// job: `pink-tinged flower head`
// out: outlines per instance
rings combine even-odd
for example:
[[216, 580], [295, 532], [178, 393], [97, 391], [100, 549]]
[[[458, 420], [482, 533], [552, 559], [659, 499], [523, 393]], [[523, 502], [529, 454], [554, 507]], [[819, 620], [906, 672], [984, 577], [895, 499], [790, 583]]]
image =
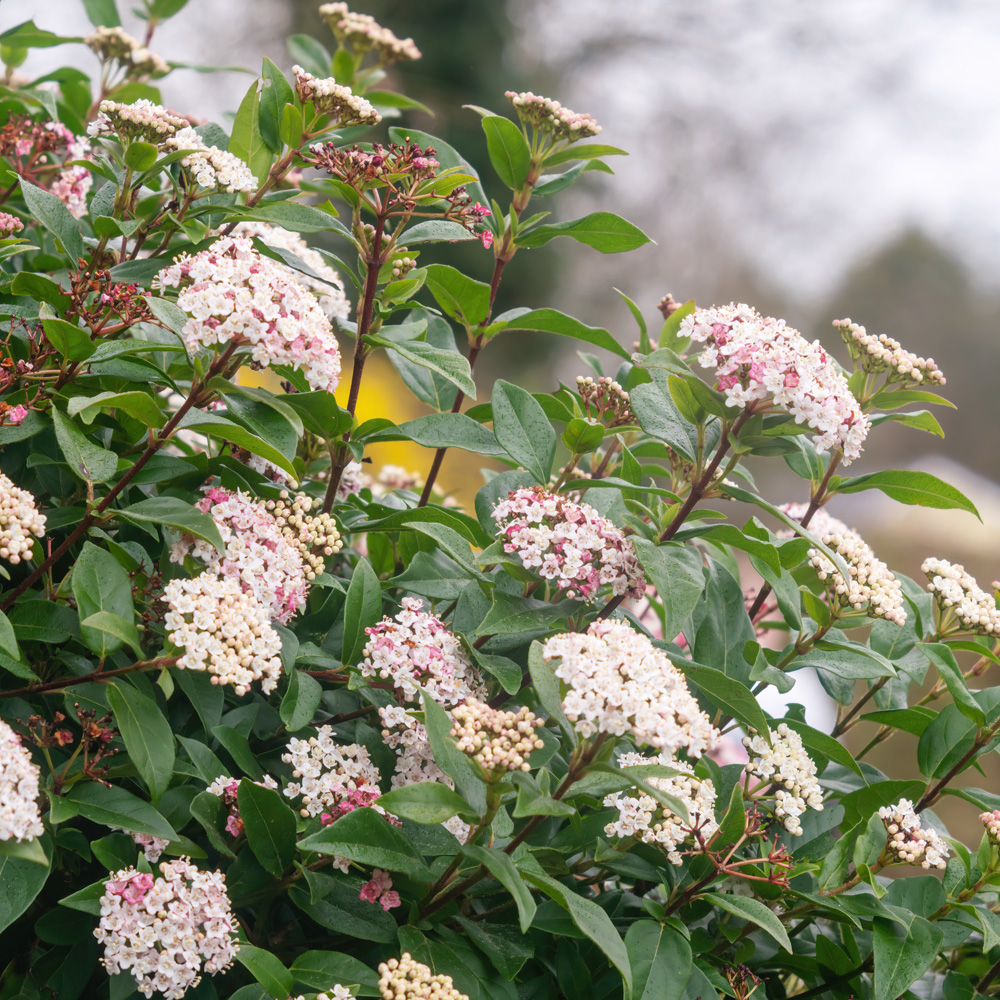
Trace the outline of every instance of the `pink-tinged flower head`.
[[702, 367], [715, 369], [717, 387], [724, 393], [730, 405], [742, 408], [764, 401], [787, 410], [798, 423], [805, 423], [816, 431], [814, 443], [817, 452], [840, 447], [846, 465], [860, 455], [870, 424], [850, 390], [847, 379], [828, 357], [818, 341], [810, 342], [782, 320], [762, 316], [746, 304], [699, 309], [682, 320], [681, 332], [694, 342], [706, 344], [698, 360]]
[[520, 93], [508, 91], [504, 94], [511, 102], [521, 122], [531, 126], [541, 132], [550, 134], [554, 139], [569, 142], [598, 135], [602, 130], [590, 114], [574, 112], [554, 100], [527, 92]]
[[27, 407], [23, 404], [19, 404], [10, 408], [5, 415], [5, 422], [12, 425], [18, 425], [25, 419], [29, 412]]
[[485, 229], [479, 232], [479, 238], [484, 248], [488, 249], [492, 247], [494, 240], [494, 236], [491, 230]]
[[0, 212], [0, 238], [10, 237], [24, 229], [23, 222], [18, 218], [6, 212]]
[[593, 602], [606, 586], [614, 595], [639, 600], [645, 593], [645, 578], [631, 544], [620, 529], [586, 503], [576, 503], [538, 487], [513, 490], [507, 498], [496, 505], [493, 512], [506, 553], [516, 555], [524, 567], [551, 581], [570, 598]]
[[370, 903], [379, 903], [385, 911], [401, 904], [398, 892], [391, 891], [392, 881], [388, 873], [381, 869], [376, 868], [373, 872], [373, 876], [371, 880], [363, 885], [358, 896], [361, 900]]

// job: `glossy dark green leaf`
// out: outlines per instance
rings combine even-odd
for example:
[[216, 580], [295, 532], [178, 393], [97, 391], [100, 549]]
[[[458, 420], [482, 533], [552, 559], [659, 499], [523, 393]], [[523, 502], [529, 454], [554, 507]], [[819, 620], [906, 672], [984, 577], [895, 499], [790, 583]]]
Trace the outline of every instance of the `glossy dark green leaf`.
[[637, 227], [614, 213], [606, 212], [596, 212], [576, 220], [540, 226], [517, 238], [517, 245], [527, 248], [541, 247], [556, 237], [566, 236], [604, 253], [615, 253], [633, 250], [650, 242], [650, 238]]
[[358, 984], [359, 988], [354, 991], [356, 995], [367, 996], [381, 996], [378, 986], [378, 973], [367, 966], [354, 956], [332, 951], [312, 950], [298, 956], [292, 964], [290, 970], [296, 981], [318, 990], [329, 990], [332, 984]]
[[362, 558], [356, 564], [347, 593], [345, 608], [343, 650], [342, 661], [350, 665], [358, 662], [367, 641], [366, 628], [375, 625], [382, 617], [381, 585], [376, 574], [368, 561]]
[[457, 814], [472, 823], [478, 821], [478, 815], [457, 792], [438, 782], [426, 781], [403, 786], [385, 793], [378, 801], [378, 805], [391, 814], [422, 824], [440, 824]]
[[[133, 622], [134, 610], [131, 581], [124, 568], [111, 553], [87, 541], [84, 545], [73, 567], [72, 591], [82, 620], [99, 612], [108, 612], [119, 617], [129, 624]], [[103, 630], [81, 625], [81, 634], [88, 648], [102, 658], [121, 647], [122, 641]]]
[[498, 116], [483, 117], [481, 124], [487, 138], [487, 147], [491, 163], [499, 178], [506, 187], [516, 191], [524, 185], [531, 165], [531, 153], [526, 140], [520, 128], [508, 119]]
[[169, 785], [173, 773], [175, 754], [173, 731], [165, 715], [156, 702], [128, 683], [120, 681], [108, 684], [107, 697], [130, 759], [149, 790], [153, 803], [158, 802]]
[[[58, 239], [75, 268], [78, 259], [84, 255], [84, 248], [80, 221], [74, 218], [66, 206], [56, 195], [21, 178], [20, 183], [22, 195], [32, 217], [38, 221]], [[10, 37], [0, 39], [7, 45], [16, 44]]]
[[426, 269], [426, 286], [440, 307], [447, 315], [469, 327], [474, 326], [484, 320], [488, 313], [490, 297], [490, 286], [484, 282], [478, 281], [468, 277], [453, 267], [441, 264], [431, 264]]
[[72, 472], [81, 480], [100, 483], [110, 480], [115, 474], [118, 464], [118, 457], [115, 453], [95, 444], [66, 416], [56, 407], [51, 408], [57, 442]]
[[592, 327], [573, 317], [554, 309], [547, 308], [532, 310], [517, 308], [506, 312], [496, 318], [489, 329], [496, 332], [504, 330], [522, 330], [550, 333], [579, 340], [596, 347], [600, 347], [626, 359], [630, 358], [629, 352], [618, 343], [608, 330], [597, 327]]
[[535, 475], [539, 484], [547, 484], [555, 457], [556, 441], [555, 431], [538, 402], [525, 389], [499, 379], [494, 385], [492, 396], [494, 434], [499, 444], [513, 460]]
[[464, 845], [461, 852], [471, 860], [483, 865], [504, 887], [511, 895], [517, 907], [521, 933], [526, 933], [533, 922], [536, 911], [536, 905], [529, 889], [511, 858], [501, 850], [478, 845]]
[[177, 840], [177, 834], [158, 811], [151, 805], [119, 786], [108, 788], [96, 783], [76, 784], [66, 794], [65, 799], [74, 811], [88, 819], [105, 826], [112, 826], [169, 840]]
[[877, 488], [891, 498], [905, 504], [923, 506], [940, 509], [960, 509], [968, 511], [981, 520], [975, 505], [956, 488], [929, 473], [916, 470], [886, 470], [842, 481], [838, 488], [840, 493], [854, 493]]
[[285, 967], [277, 956], [270, 951], [241, 942], [236, 954], [236, 960], [247, 969], [274, 1000], [287, 1000], [294, 986], [294, 977]]
[[163, 496], [150, 498], [131, 505], [118, 511], [116, 516], [139, 523], [150, 523], [171, 528], [177, 531], [193, 535], [206, 541], [222, 551], [224, 546], [219, 530], [211, 516], [194, 506], [174, 497]]
[[943, 937], [943, 932], [940, 927], [914, 914], [907, 914], [907, 923], [875, 917], [872, 928], [872, 943], [874, 958], [874, 1000], [893, 1000], [902, 995], [910, 985], [920, 978], [934, 960]]
[[290, 865], [296, 849], [296, 822], [294, 814], [284, 798], [277, 790], [260, 786], [247, 779], [242, 779], [239, 784], [237, 799], [240, 817], [244, 825], [248, 843], [256, 858], [263, 868], [278, 879]]
[[705, 893], [702, 897], [725, 911], [755, 924], [762, 929], [786, 951], [791, 953], [792, 947], [786, 930], [773, 911], [761, 901], [755, 898], [727, 893]]
[[683, 995], [689, 978], [692, 965], [691, 945], [674, 927], [647, 920], [637, 920], [629, 927], [625, 937], [625, 943], [631, 963], [633, 982], [633, 995], [636, 1000], [679, 1000]]
[[280, 705], [279, 714], [288, 732], [294, 733], [309, 725], [316, 713], [322, 696], [322, 686], [316, 679], [300, 670], [288, 670], [289, 685]]
[[[60, 319], [51, 318], [41, 320], [46, 338], [59, 353], [70, 362], [79, 362], [90, 358], [96, 351], [89, 331]], [[70, 400], [68, 411], [70, 416], [74, 416], [73, 405], [78, 399]]]
[[702, 555], [692, 546], [672, 542], [659, 545], [635, 535], [632, 542], [638, 559], [643, 567], [648, 582], [654, 587], [663, 606], [666, 617], [664, 636], [672, 638], [682, 630], [696, 607], [706, 586]]
[[[31, 859], [17, 857], [10, 855], [0, 855], [0, 884], [4, 887], [0, 894], [0, 932], [10, 925], [24, 912], [37, 896], [43, 887], [49, 875], [49, 864], [40, 864]], [[52, 847], [48, 834], [40, 838], [40, 843], [47, 858], [51, 859]]]

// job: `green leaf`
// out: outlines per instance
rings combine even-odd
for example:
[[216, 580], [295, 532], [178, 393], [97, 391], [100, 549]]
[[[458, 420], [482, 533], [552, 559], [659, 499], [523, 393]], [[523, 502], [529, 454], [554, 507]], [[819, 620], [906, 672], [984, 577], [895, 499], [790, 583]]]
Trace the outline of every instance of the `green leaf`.
[[562, 441], [572, 454], [581, 455], [589, 454], [601, 445], [604, 437], [604, 426], [594, 421], [583, 418], [573, 418], [567, 425], [566, 429], [562, 436]]
[[502, 313], [490, 326], [489, 330], [498, 332], [502, 330], [524, 330], [534, 332], [544, 332], [570, 337], [607, 350], [624, 359], [630, 359], [631, 355], [606, 329], [588, 326], [579, 320], [555, 309], [544, 309], [530, 310], [519, 308]]
[[528, 664], [533, 687], [539, 702], [549, 718], [556, 722], [569, 739], [572, 745], [576, 746], [577, 738], [575, 729], [568, 719], [563, 708], [559, 680], [555, 673], [555, 667], [544, 659], [542, 643], [536, 640], [530, 646]]
[[339, 935], [346, 934], [363, 940], [384, 943], [394, 943], [397, 936], [397, 924], [393, 916], [380, 907], [361, 900], [358, 894], [363, 883], [361, 879], [341, 876], [333, 877], [320, 872], [310, 873], [309, 880], [312, 892], [298, 884], [293, 886], [289, 892], [290, 900], [320, 925], [335, 931]]
[[342, 660], [345, 664], [352, 665], [359, 661], [367, 639], [365, 629], [376, 624], [382, 618], [382, 603], [380, 582], [377, 575], [369, 562], [361, 557], [356, 566], [347, 592], [344, 615], [344, 631]]
[[705, 577], [701, 554], [692, 546], [673, 542], [659, 545], [635, 535], [632, 539], [633, 547], [649, 582], [655, 589], [663, 604], [666, 617], [666, 624], [663, 634], [669, 640], [678, 634], [684, 627], [698, 603], [705, 588]]
[[620, 972], [624, 983], [626, 1000], [632, 995], [632, 972], [628, 953], [626, 947], [610, 917], [600, 906], [542, 873], [521, 868], [524, 880], [535, 886], [566, 909], [577, 928], [594, 942]]
[[293, 991], [294, 977], [274, 954], [266, 950], [251, 945], [241, 941], [235, 956], [237, 961], [246, 968], [274, 1000], [287, 1000]]
[[842, 481], [838, 488], [839, 493], [854, 493], [876, 488], [891, 498], [905, 504], [923, 506], [940, 509], [960, 509], [968, 511], [982, 520], [974, 504], [957, 489], [929, 473], [915, 470], [885, 470]]
[[372, 437], [371, 441], [411, 440], [425, 448], [456, 448], [482, 455], [497, 457], [505, 454], [491, 431], [464, 413], [436, 413], [403, 423], [397, 429], [382, 431]]
[[630, 958], [633, 980], [633, 994], [636, 1000], [679, 1000], [684, 994], [692, 966], [691, 948], [688, 942], [674, 927], [647, 920], [637, 920], [629, 927], [625, 937], [625, 943]]
[[175, 529], [180, 532], [189, 534], [208, 542], [221, 552], [225, 547], [217, 526], [209, 513], [204, 513], [194, 506], [174, 497], [161, 496], [143, 500], [117, 511], [117, 516], [138, 523], [150, 523]]
[[630, 251], [650, 242], [650, 238], [634, 225], [614, 213], [606, 212], [597, 212], [572, 221], [540, 226], [517, 238], [517, 245], [527, 248], [539, 247], [560, 236], [568, 236], [603, 253], [614, 253]]
[[536, 905], [524, 880], [509, 855], [498, 849], [475, 845], [463, 845], [462, 850], [463, 855], [487, 868], [491, 875], [498, 880], [511, 895], [517, 907], [521, 933], [526, 934], [536, 914]]
[[295, 670], [286, 670], [289, 680], [288, 687], [279, 708], [279, 715], [288, 733], [294, 733], [309, 725], [319, 707], [323, 691], [321, 683], [303, 671]]
[[83, 5], [89, 21], [96, 27], [102, 26], [111, 27], [120, 26], [121, 22], [116, 7], [115, 0], [83, 0]]
[[[111, 613], [130, 627], [135, 637], [134, 648], [141, 659], [142, 653], [133, 623], [134, 609], [131, 582], [124, 568], [112, 554], [86, 540], [73, 568], [72, 591], [82, 620], [101, 612]], [[123, 640], [103, 629], [83, 625], [81, 620], [81, 635], [88, 648], [102, 658], [120, 648]]]
[[[21, 178], [20, 184], [25, 203], [32, 217], [38, 221], [57, 238], [75, 267], [77, 260], [83, 257], [84, 248], [80, 221], [74, 218], [64, 203], [55, 195]], [[14, 44], [11, 40], [7, 39], [4, 44]]]
[[[61, 319], [50, 318], [41, 320], [46, 338], [59, 354], [71, 362], [84, 361], [95, 353], [96, 348], [88, 331]], [[70, 404], [69, 413], [73, 416], [72, 404], [77, 400], [73, 399]]]
[[358, 808], [342, 816], [333, 823], [299, 842], [298, 849], [338, 855], [365, 865], [371, 865], [391, 871], [400, 871], [418, 878], [424, 871], [423, 861], [407, 837], [372, 808]]
[[61, 643], [78, 633], [78, 614], [68, 607], [50, 601], [21, 598], [12, 608], [9, 619], [19, 642], [30, 641]]
[[528, 959], [534, 954], [534, 944], [518, 932], [517, 926], [474, 921], [457, 915], [456, 921], [465, 931], [468, 938], [474, 942], [506, 980], [512, 981]]
[[260, 103], [258, 93], [258, 81], [254, 80], [244, 97], [237, 112], [228, 145], [228, 151], [238, 157], [246, 163], [258, 184], [262, 183], [270, 166], [272, 155], [266, 146], [261, 133], [259, 118]]
[[770, 731], [767, 718], [749, 689], [744, 684], [716, 669], [686, 660], [667, 651], [667, 655], [689, 681], [695, 684], [708, 698], [738, 721], [760, 733], [770, 744]]
[[[344, 226], [331, 213], [314, 206], [292, 201], [282, 201], [248, 208], [243, 206], [235, 206], [226, 212], [226, 220], [231, 221], [258, 221], [280, 226], [304, 233], [335, 231], [343, 235]], [[278, 257], [285, 258], [279, 252]]]
[[97, 783], [87, 783], [73, 786], [64, 797], [64, 801], [77, 813], [101, 825], [119, 827], [129, 831], [147, 834], [169, 840], [177, 840], [178, 835], [157, 810], [153, 806], [118, 786], [108, 788]]
[[434, 781], [427, 781], [408, 785], [392, 790], [379, 798], [377, 804], [394, 815], [426, 825], [443, 823], [456, 814], [474, 824], [479, 817], [460, 795], [445, 785]]
[[529, 392], [517, 386], [498, 379], [493, 388], [492, 399], [494, 434], [498, 442], [512, 459], [536, 476], [538, 483], [543, 485], [548, 482], [554, 460], [556, 447], [556, 434], [540, 405]]
[[106, 689], [108, 703], [114, 713], [117, 726], [125, 743], [127, 753], [149, 790], [153, 803], [158, 802], [166, 790], [172, 777], [175, 759], [174, 736], [173, 731], [163, 712], [154, 701], [129, 684], [111, 683]]
[[428, 696], [426, 692], [422, 692], [421, 698], [424, 711], [424, 719], [433, 758], [442, 771], [454, 781], [456, 789], [465, 801], [469, 810], [474, 814], [477, 820], [486, 813], [486, 791], [481, 770], [476, 767], [467, 755], [460, 751], [451, 735], [452, 719], [436, 701]]
[[441, 264], [431, 264], [425, 268], [426, 274], [426, 286], [444, 312], [449, 316], [468, 327], [475, 326], [484, 320], [488, 314], [490, 297], [490, 286], [483, 282], [470, 278], [453, 267]]
[[331, 72], [331, 57], [329, 52], [320, 42], [305, 34], [293, 34], [286, 39], [287, 48], [292, 59], [303, 66], [307, 71], [320, 78], [329, 77]]
[[507, 118], [496, 116], [482, 118], [482, 127], [486, 135], [489, 157], [498, 177], [505, 186], [515, 191], [519, 190], [525, 183], [531, 164], [531, 153], [526, 140], [520, 128]]
[[370, 335], [363, 339], [373, 346], [383, 347], [389, 351], [397, 353], [412, 364], [425, 368], [442, 376], [472, 399], [476, 399], [476, 386], [472, 376], [468, 359], [457, 351], [443, 350], [423, 341], [394, 341], [382, 336]]
[[261, 137], [265, 144], [272, 152], [279, 153], [283, 147], [280, 132], [283, 111], [288, 106], [294, 107], [294, 91], [279, 68], [270, 60], [264, 56], [262, 70], [263, 83], [260, 102], [260, 121]]
[[20, 659], [20, 651], [15, 633], [10, 621], [6, 614], [0, 610], [0, 650], [16, 661]]
[[948, 704], [920, 735], [917, 748], [917, 762], [920, 773], [927, 778], [936, 778], [944, 775], [973, 747], [978, 726], [965, 715], [957, 704]]
[[132, 141], [125, 150], [124, 155], [125, 164], [137, 172], [144, 172], [153, 167], [157, 160], [158, 154], [158, 147], [148, 142], [138, 141]]
[[50, 862], [40, 838], [23, 841], [12, 840], [0, 841], [0, 857], [7, 857], [13, 859], [30, 861], [31, 863], [43, 865], [48, 869]]
[[896, 414], [877, 414], [871, 417], [870, 424], [874, 427], [886, 422], [898, 422], [910, 427], [927, 432], [940, 437], [944, 437], [944, 432], [935, 416], [928, 411], [922, 410]]
[[853, 771], [864, 779], [864, 773], [849, 751], [836, 739], [809, 726], [797, 719], [786, 718], [777, 721], [784, 724], [790, 729], [799, 734], [806, 749], [813, 751], [813, 756], [821, 760], [828, 760], [842, 765]]
[[787, 669], [793, 672], [810, 666], [847, 679], [868, 679], [885, 676], [896, 676], [896, 671], [891, 662], [870, 648], [854, 644], [825, 640], [818, 643], [812, 651], [791, 661]]
[[136, 418], [149, 427], [161, 427], [164, 421], [163, 411], [156, 405], [155, 397], [146, 392], [136, 391], [115, 392], [105, 391], [91, 397], [76, 396], [69, 400], [67, 412], [70, 417], [80, 416], [83, 423], [89, 425], [101, 410], [121, 410]]
[[[943, 929], [914, 914], [905, 914], [906, 923], [875, 916], [872, 927], [872, 943], [874, 959], [874, 1000], [892, 1000], [904, 994], [908, 987], [923, 975], [935, 958], [943, 938]], [[906, 911], [898, 911], [901, 915]]]
[[113, 452], [92, 443], [76, 425], [54, 405], [51, 410], [57, 442], [72, 472], [80, 479], [95, 483], [106, 482], [114, 476], [118, 465], [118, 456]]
[[248, 844], [261, 866], [273, 876], [278, 879], [290, 865], [296, 850], [296, 821], [294, 813], [277, 790], [260, 786], [247, 779], [242, 779], [239, 784], [237, 799], [240, 817], [245, 827]]
[[445, 220], [425, 220], [406, 230], [406, 246], [427, 242], [453, 242], [473, 240], [477, 238], [476, 233], [470, 231], [459, 223]]
[[776, 941], [787, 952], [792, 953], [792, 946], [784, 927], [776, 915], [762, 902], [755, 898], [725, 893], [704, 893], [701, 898], [717, 906], [721, 909], [733, 915], [749, 921], [757, 925]]
[[620, 148], [604, 144], [575, 143], [548, 156], [546, 156], [545, 162], [546, 166], [555, 166], [567, 162], [596, 159], [608, 156], [618, 155], [629, 156], [628, 152]]
[[179, 429], [193, 430], [208, 435], [216, 436], [230, 442], [275, 465], [297, 480], [297, 475], [292, 461], [277, 447], [232, 420], [212, 412], [192, 410], [188, 412], [178, 425]]
[[0, 855], [0, 883], [3, 887], [3, 891], [0, 895], [0, 931], [11, 925], [29, 907], [43, 887], [48, 877], [52, 846], [48, 836], [44, 835], [39, 841], [47, 857], [45, 865], [36, 863], [33, 859], [21, 858], [10, 855]]
[[353, 956], [337, 952], [313, 950], [298, 956], [291, 966], [291, 972], [296, 981], [316, 989], [329, 990], [332, 984], [360, 984], [355, 995], [370, 996], [381, 996], [378, 985], [378, 974]]
[[962, 670], [949, 646], [943, 643], [920, 643], [917, 647], [923, 655], [929, 659], [945, 682], [955, 704], [960, 712], [980, 727], [986, 724], [985, 712], [969, 692]]
[[[397, 351], [389, 351], [389, 358], [409, 389], [422, 401], [440, 412], [450, 411], [457, 395], [457, 388], [454, 383], [422, 365], [415, 364]], [[450, 325], [442, 317], [420, 312], [411, 315], [414, 320], [427, 322], [425, 340], [431, 347], [450, 353], [457, 353], [455, 338]]]

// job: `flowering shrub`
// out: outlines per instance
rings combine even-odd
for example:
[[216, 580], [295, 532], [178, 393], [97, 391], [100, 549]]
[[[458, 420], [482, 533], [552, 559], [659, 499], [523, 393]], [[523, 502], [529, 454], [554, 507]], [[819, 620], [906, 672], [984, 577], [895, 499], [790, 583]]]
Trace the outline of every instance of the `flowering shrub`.
[[[156, 82], [173, 68], [156, 50], [156, 26], [184, 2], [143, 0], [144, 41], [120, 27], [114, 0], [89, 0], [94, 33], [74, 40], [27, 22], [0, 35], [6, 68], [0, 162], [0, 997], [385, 998], [638, 1000], [816, 996], [963, 1000], [994, 991], [1000, 975], [1000, 797], [970, 773], [1000, 742], [1000, 690], [983, 679], [1000, 657], [997, 598], [943, 553], [923, 553], [927, 587], [891, 570], [858, 534], [826, 511], [838, 495], [877, 489], [903, 503], [976, 512], [960, 491], [922, 471], [844, 472], [887, 419], [937, 434], [938, 364], [845, 318], [822, 345], [741, 303], [705, 308], [663, 297], [656, 334], [633, 302], [639, 342], [547, 307], [494, 311], [510, 259], [567, 237], [606, 254], [649, 242], [638, 227], [606, 210], [573, 220], [535, 208], [622, 150], [594, 142], [602, 126], [550, 98], [511, 91], [480, 113], [492, 174], [481, 179], [459, 150], [408, 125], [417, 103], [384, 88], [389, 68], [421, 57], [418, 46], [342, 3], [322, 4], [326, 39], [290, 38], [291, 77], [267, 58], [228, 129], [162, 105]], [[514, 330], [567, 337], [613, 361], [547, 393], [483, 378], [492, 343]], [[426, 413], [404, 423], [357, 417], [367, 362], [383, 354]], [[830, 732], [809, 726], [797, 704], [772, 717], [757, 699], [769, 686], [787, 694], [804, 668], [815, 670], [838, 711]], [[97, 81], [69, 68], [32, 83], [15, 72], [29, 47], [85, 43], [101, 60]], [[474, 501], [464, 507], [440, 488], [441, 465], [453, 451], [489, 465]], [[768, 497], [741, 465], [747, 458], [783, 460], [802, 482], [796, 496]], [[392, 440], [428, 450], [428, 473], [370, 465], [372, 446]], [[442, 242], [470, 262], [492, 261], [489, 283], [435, 258]], [[955, 836], [965, 810], [983, 826], [978, 844]], [[891, 774], [866, 758], [892, 739]]]

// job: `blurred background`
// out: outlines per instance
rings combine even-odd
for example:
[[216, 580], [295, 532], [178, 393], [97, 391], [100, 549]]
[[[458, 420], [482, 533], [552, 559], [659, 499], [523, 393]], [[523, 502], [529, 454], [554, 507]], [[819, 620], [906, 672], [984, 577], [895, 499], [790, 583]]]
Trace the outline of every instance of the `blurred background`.
[[[602, 0], [357, 0], [352, 4], [418, 44], [425, 59], [398, 69], [394, 85], [432, 108], [435, 117], [410, 113], [405, 122], [457, 145], [479, 169], [488, 192], [498, 193], [472, 103], [507, 114], [504, 90], [532, 90], [594, 115], [604, 128], [600, 141], [629, 150], [631, 156], [610, 158], [617, 176], [593, 173], [548, 205], [557, 221], [600, 209], [618, 212], [642, 227], [656, 243], [622, 256], [603, 256], [565, 240], [517, 256], [506, 272], [497, 311], [517, 305], [558, 307], [630, 343], [638, 334], [616, 287], [640, 304], [653, 331], [658, 329], [657, 301], [666, 293], [704, 305], [739, 300], [784, 319], [847, 360], [830, 321], [847, 316], [940, 363], [955, 410], [937, 410], [946, 440], [888, 423], [874, 433], [852, 474], [890, 466], [922, 468], [955, 484], [977, 504], [984, 523], [965, 513], [902, 507], [875, 493], [837, 499], [829, 511], [856, 527], [890, 565], [914, 577], [928, 554], [964, 563], [986, 589], [1000, 573], [1000, 491], [994, 434], [1000, 430], [997, 377], [1000, 366], [1000, 113], [1000, 6], [989, 0], [846, 0], [820, 6], [785, 0], [636, 0], [611, 6]], [[258, 71], [261, 53], [290, 69], [284, 37], [301, 31], [332, 42], [311, 0], [192, 0], [181, 14], [158, 30], [150, 47], [166, 59]], [[513, 334], [490, 346], [476, 370], [481, 387], [502, 375], [543, 391], [586, 371], [567, 345]], [[160, 83], [166, 105], [225, 123], [252, 79], [244, 73], [182, 69]], [[63, 35], [90, 31], [80, 0], [0, 0], [0, 31], [28, 18]], [[387, 365], [372, 372], [359, 415], [410, 418], [395, 374]], [[34, 76], [68, 60], [93, 73], [97, 62], [83, 45], [33, 51], [22, 71]], [[452, 452], [440, 481], [468, 498], [480, 484], [479, 463]], [[804, 499], [802, 484], [781, 471], [757, 482], [775, 503]], [[425, 470], [430, 458], [392, 444], [373, 457]], [[143, 25], [123, 11], [125, 28], [141, 36]], [[492, 257], [483, 251], [479, 276], [488, 278]]]

